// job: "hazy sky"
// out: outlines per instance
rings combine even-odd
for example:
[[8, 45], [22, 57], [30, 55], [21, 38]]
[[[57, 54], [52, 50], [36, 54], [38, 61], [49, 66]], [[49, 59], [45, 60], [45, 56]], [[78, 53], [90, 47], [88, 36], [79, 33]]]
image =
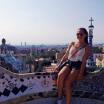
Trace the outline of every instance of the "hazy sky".
[[72, 41], [76, 39], [76, 35], [75, 35], [77, 27], [84, 27], [88, 29], [88, 27], [90, 23], [89, 20], [92, 16], [94, 20], [93, 25], [95, 26], [94, 31], [94, 42], [95, 42], [99, 43], [104, 41], [104, 0], [0, 0], [0, 41], [2, 38], [6, 38], [8, 44], [9, 43], [15, 45], [15, 44], [19, 44], [22, 42], [27, 42], [27, 44], [65, 44]]

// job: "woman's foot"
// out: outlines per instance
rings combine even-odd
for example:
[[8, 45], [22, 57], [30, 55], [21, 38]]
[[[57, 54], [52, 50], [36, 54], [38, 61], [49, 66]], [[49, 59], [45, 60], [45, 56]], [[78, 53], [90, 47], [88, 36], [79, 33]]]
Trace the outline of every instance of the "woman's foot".
[[57, 102], [57, 104], [62, 104], [62, 99], [58, 99]]

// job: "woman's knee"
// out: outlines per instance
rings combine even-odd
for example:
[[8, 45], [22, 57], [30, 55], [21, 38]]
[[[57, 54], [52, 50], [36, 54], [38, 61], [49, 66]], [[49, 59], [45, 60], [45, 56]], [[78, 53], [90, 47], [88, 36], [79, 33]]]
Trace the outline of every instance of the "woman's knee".
[[64, 78], [64, 73], [59, 73], [58, 76], [58, 80], [61, 80], [61, 82]]
[[59, 73], [58, 75], [57, 84], [60, 86], [64, 84], [64, 74], [63, 73]]
[[74, 82], [76, 79], [77, 72], [73, 71], [75, 72], [72, 71], [69, 75], [68, 77], [67, 75], [67, 79], [66, 77], [64, 87], [67, 89], [72, 87]]
[[64, 66], [60, 72], [58, 74], [58, 78], [61, 79], [62, 79], [68, 74], [68, 70], [66, 66]]

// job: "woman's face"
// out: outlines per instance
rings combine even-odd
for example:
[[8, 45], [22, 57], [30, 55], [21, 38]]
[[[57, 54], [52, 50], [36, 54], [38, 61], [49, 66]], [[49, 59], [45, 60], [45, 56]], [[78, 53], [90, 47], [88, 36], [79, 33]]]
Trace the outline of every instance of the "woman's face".
[[77, 35], [77, 39], [81, 42], [84, 42], [85, 40], [86, 35], [83, 30], [79, 29], [78, 29], [76, 35]]

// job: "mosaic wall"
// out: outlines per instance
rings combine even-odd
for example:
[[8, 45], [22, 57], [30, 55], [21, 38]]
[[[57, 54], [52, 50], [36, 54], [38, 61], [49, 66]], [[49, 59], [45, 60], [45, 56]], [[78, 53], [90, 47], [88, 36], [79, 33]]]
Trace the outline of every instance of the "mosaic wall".
[[0, 102], [10, 99], [12, 99], [20, 96], [27, 95], [35, 93], [44, 92], [51, 91], [53, 87], [53, 81], [50, 74], [48, 73], [41, 73], [31, 74], [19, 75], [15, 77], [15, 75], [10, 74], [6, 72], [0, 72]]
[[[0, 67], [0, 97], [0, 102], [1, 102], [12, 99], [26, 95], [29, 95], [37, 93], [42, 93], [50, 91], [56, 91], [56, 86], [54, 85], [55, 83], [54, 84], [53, 74], [47, 73], [33, 73], [29, 74], [31, 73], [25, 74], [15, 74], [8, 71]], [[96, 92], [95, 95], [97, 92], [97, 96], [103, 96], [104, 92], [104, 73], [100, 73], [102, 74], [95, 75], [91, 75], [86, 77], [85, 80], [84, 80], [80, 82], [75, 83], [77, 82], [75, 82], [73, 89], [73, 91], [80, 91], [78, 92], [76, 92], [75, 96], [78, 95], [79, 92], [81, 91], [83, 92], [81, 93], [86, 92], [87, 96], [84, 97], [91, 97], [91, 94], [92, 96], [94, 92]]]
[[104, 73], [103, 73], [96, 75], [92, 75], [88, 77], [86, 77], [86, 79], [82, 81], [77, 83], [76, 85], [75, 83], [74, 89], [83, 91], [94, 92], [98, 92], [104, 94]]

